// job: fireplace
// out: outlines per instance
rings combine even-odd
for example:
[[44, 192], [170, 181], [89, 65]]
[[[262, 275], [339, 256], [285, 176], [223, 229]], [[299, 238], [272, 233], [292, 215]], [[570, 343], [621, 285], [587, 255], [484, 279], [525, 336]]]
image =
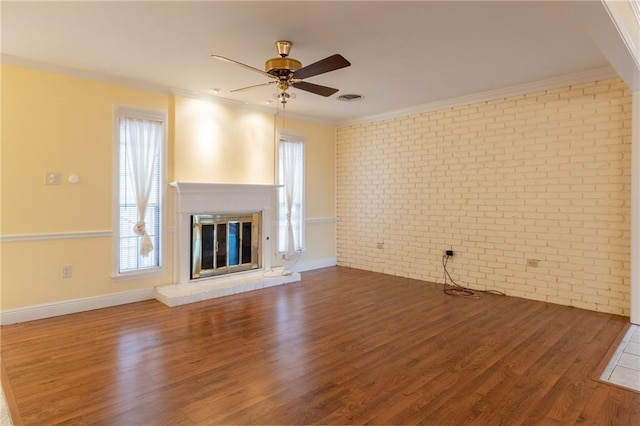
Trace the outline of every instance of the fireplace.
[[168, 306], [174, 306], [300, 281], [300, 273], [285, 270], [282, 266], [271, 267], [275, 255], [272, 251], [271, 236], [277, 234], [276, 222], [272, 222], [272, 212], [276, 207], [276, 185], [256, 184], [229, 184], [186, 182], [172, 182], [174, 207], [174, 225], [173, 241], [174, 267], [173, 284], [155, 287], [155, 298]]
[[191, 280], [261, 268], [261, 253], [260, 249], [261, 237], [261, 212], [245, 214], [195, 214], [191, 216]]
[[276, 204], [276, 194], [277, 186], [264, 184], [232, 184], [189, 182], [171, 182], [174, 192], [174, 284], [185, 284], [224, 279], [224, 277], [255, 273], [262, 274], [271, 268], [272, 250], [271, 235], [276, 233], [275, 225], [272, 221]]

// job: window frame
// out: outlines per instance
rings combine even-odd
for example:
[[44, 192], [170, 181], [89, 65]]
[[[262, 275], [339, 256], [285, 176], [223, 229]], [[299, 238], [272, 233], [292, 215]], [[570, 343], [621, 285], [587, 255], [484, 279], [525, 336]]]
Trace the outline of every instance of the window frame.
[[281, 242], [280, 233], [280, 218], [281, 214], [280, 195], [284, 189], [284, 183], [280, 181], [280, 146], [281, 142], [298, 143], [302, 144], [302, 196], [300, 210], [300, 250], [296, 253], [302, 253], [306, 251], [306, 159], [306, 135], [283, 130], [277, 131], [277, 140], [275, 157], [276, 161], [275, 175], [275, 179], [277, 186], [278, 195], [276, 199], [276, 227], [277, 231], [276, 252], [280, 257], [286, 253], [280, 249]]
[[[112, 279], [119, 280], [134, 279], [163, 274], [167, 273], [167, 206], [168, 166], [168, 116], [165, 111], [145, 109], [121, 105], [114, 105], [113, 114], [113, 176], [112, 225], [113, 229], [112, 252]], [[159, 205], [160, 226], [159, 235], [159, 248], [155, 246], [154, 250], [159, 250], [158, 266], [121, 272], [119, 268], [120, 256], [120, 121], [122, 117], [158, 121], [162, 123], [163, 129], [162, 145], [160, 149], [160, 185], [159, 192], [160, 196]]]

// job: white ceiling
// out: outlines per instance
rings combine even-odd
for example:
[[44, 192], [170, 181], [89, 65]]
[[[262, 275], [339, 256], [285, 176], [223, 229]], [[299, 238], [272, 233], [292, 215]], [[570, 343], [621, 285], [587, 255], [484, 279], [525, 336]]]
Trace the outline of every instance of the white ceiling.
[[[286, 106], [288, 112], [334, 122], [341, 122], [413, 107], [438, 101], [610, 66], [566, 3], [558, 1], [384, 2], [244, 2], [16, 2], [2, 1], [2, 52], [5, 58], [16, 57], [47, 64], [112, 75], [181, 91], [205, 93], [212, 88], [222, 88], [219, 97], [265, 106], [274, 91], [272, 86], [234, 93], [229, 90], [269, 81], [263, 75], [210, 58], [211, 54], [223, 55], [262, 70], [266, 59], [277, 56], [274, 41], [284, 39], [294, 42], [291, 56], [306, 65], [338, 52], [352, 63], [351, 67], [310, 78], [306, 81], [340, 89], [337, 95], [326, 98], [295, 89], [297, 97]], [[339, 94], [361, 94], [364, 98], [355, 102], [342, 102], [335, 99]]]

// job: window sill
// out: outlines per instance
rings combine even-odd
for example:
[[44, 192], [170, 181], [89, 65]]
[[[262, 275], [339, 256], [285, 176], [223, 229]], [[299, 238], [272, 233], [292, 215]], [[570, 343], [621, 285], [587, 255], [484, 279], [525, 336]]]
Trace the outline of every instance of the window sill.
[[168, 273], [168, 270], [165, 266], [160, 268], [153, 268], [136, 271], [127, 272], [123, 273], [118, 273], [112, 274], [111, 279], [114, 281], [124, 281], [135, 280], [164, 275]]

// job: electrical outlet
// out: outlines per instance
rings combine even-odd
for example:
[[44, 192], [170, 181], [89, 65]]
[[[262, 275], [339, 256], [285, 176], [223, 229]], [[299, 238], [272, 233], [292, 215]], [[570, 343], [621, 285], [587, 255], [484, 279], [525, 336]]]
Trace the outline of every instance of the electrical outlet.
[[445, 253], [445, 255], [450, 257], [454, 256], [454, 251], [452, 250], [446, 250]]
[[71, 278], [73, 274], [73, 269], [72, 265], [63, 265], [62, 270], [62, 279]]
[[539, 267], [539, 264], [540, 260], [536, 259], [528, 259], [527, 262], [527, 266], [532, 267]]
[[60, 185], [61, 183], [61, 176], [60, 172], [45, 172], [44, 181], [45, 179], [45, 185]]

